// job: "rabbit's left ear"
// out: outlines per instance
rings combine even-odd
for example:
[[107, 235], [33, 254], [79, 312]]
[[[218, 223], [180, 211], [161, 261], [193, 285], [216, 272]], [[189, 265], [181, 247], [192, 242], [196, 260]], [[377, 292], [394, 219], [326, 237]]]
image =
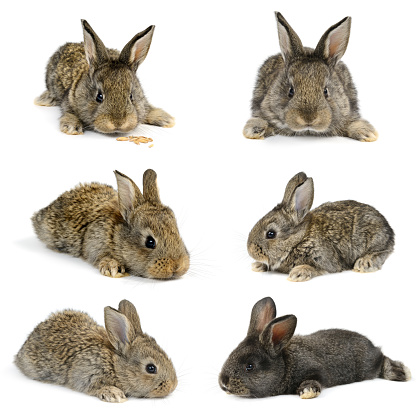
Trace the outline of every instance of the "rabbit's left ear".
[[276, 354], [280, 353], [281, 350], [286, 347], [289, 342], [293, 336], [297, 323], [297, 319], [295, 315], [287, 315], [275, 319], [268, 324], [263, 331], [260, 336], [260, 341], [269, 353]]
[[151, 169], [147, 169], [143, 175], [143, 196], [145, 200], [153, 203], [160, 204], [161, 202], [158, 189], [157, 182], [157, 176], [156, 172]]
[[250, 322], [247, 334], [247, 336], [259, 336], [266, 326], [276, 315], [276, 307], [274, 302], [272, 298], [267, 297], [260, 300], [253, 306], [251, 316]]
[[108, 337], [110, 342], [117, 351], [124, 353], [127, 351], [129, 345], [136, 337], [135, 332], [127, 317], [123, 314], [116, 310], [108, 306], [104, 308], [105, 321], [105, 325], [107, 332]]
[[318, 43], [314, 54], [326, 60], [327, 60], [334, 65], [341, 59], [345, 52], [348, 44], [350, 34], [351, 22], [351, 17], [345, 17], [344, 19], [329, 28], [324, 34]]
[[286, 61], [294, 57], [304, 55], [304, 49], [301, 41], [299, 37], [285, 19], [281, 13], [275, 12], [278, 30], [279, 42], [283, 57]]
[[124, 63], [129, 66], [130, 66], [133, 71], [136, 71], [139, 65], [144, 61], [146, 57], [150, 47], [155, 26], [152, 25], [143, 31], [135, 35], [125, 46], [121, 52], [119, 57], [119, 61]]
[[81, 20], [82, 25], [83, 29], [84, 39], [84, 47], [87, 61], [91, 70], [109, 60], [107, 50], [105, 46], [101, 40], [91, 27], [86, 20]]

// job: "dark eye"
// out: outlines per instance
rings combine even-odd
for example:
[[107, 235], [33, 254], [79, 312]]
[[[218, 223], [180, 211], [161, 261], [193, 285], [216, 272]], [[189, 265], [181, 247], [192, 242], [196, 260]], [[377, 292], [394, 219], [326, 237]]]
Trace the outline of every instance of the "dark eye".
[[98, 103], [102, 103], [104, 99], [103, 94], [102, 95], [101, 91], [98, 91], [96, 98], [96, 100]]
[[266, 236], [267, 239], [274, 239], [276, 236], [276, 232], [272, 230], [268, 230], [270, 231], [267, 231]]
[[130, 100], [133, 101], [133, 95], [131, 92], [130, 96]]
[[254, 364], [247, 364], [245, 368], [245, 371], [248, 372], [252, 372], [255, 368]]
[[154, 249], [156, 246], [156, 242], [154, 238], [150, 236], [149, 235], [146, 239], [145, 246], [150, 249]]
[[328, 97], [328, 93], [329, 93], [327, 88], [325, 86], [324, 90], [324, 94], [326, 98]]
[[290, 87], [288, 95], [291, 99], [293, 97], [295, 92], [294, 93], [294, 88], [292, 87]]
[[146, 372], [150, 374], [156, 374], [157, 372], [157, 367], [153, 364], [150, 364], [146, 365]]

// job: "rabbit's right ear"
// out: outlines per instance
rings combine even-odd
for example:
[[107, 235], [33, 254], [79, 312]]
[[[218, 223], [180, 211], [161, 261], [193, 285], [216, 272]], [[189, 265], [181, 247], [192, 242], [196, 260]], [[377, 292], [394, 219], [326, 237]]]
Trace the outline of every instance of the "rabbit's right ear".
[[292, 315], [288, 315], [281, 317], [277, 318], [270, 322], [263, 331], [260, 336], [260, 341], [269, 353], [274, 354], [278, 354], [284, 348], [285, 348], [293, 336], [297, 324], [297, 320], [296, 316]]
[[126, 353], [128, 346], [135, 338], [135, 332], [132, 326], [126, 316], [118, 311], [108, 306], [104, 308], [105, 325], [107, 332], [108, 337], [110, 342], [116, 350], [122, 353]]
[[277, 22], [279, 40], [281, 51], [285, 61], [297, 56], [304, 55], [304, 49], [301, 40], [282, 15], [281, 13], [275, 11], [275, 15]]
[[81, 20], [83, 29], [84, 39], [84, 47], [87, 61], [91, 69], [95, 68], [99, 65], [109, 60], [107, 50], [100, 38], [96, 34], [86, 20]]
[[141, 328], [140, 319], [138, 315], [137, 311], [135, 307], [132, 303], [127, 300], [122, 300], [119, 304], [118, 308], [119, 312], [126, 316], [129, 321], [131, 324], [136, 336], [137, 336], [143, 333], [142, 329]]
[[116, 177], [118, 188], [118, 192], [119, 208], [122, 215], [125, 221], [129, 222], [130, 215], [133, 209], [144, 202], [144, 198], [141, 192], [137, 186], [130, 178], [123, 174], [117, 171], [114, 171]]
[[272, 298], [266, 297], [257, 302], [254, 306], [252, 310], [250, 322], [247, 334], [247, 336], [259, 336], [262, 332], [268, 323], [275, 318], [276, 314], [276, 307], [274, 302]]
[[295, 221], [301, 221], [310, 210], [313, 203], [314, 191], [313, 178], [308, 178], [304, 172], [300, 172], [289, 181], [286, 187], [282, 203], [287, 211], [293, 215]]

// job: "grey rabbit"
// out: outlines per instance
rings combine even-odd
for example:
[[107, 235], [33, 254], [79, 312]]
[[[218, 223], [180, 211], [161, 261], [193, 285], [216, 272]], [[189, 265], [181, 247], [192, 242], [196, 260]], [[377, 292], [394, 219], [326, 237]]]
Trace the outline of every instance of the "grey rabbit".
[[29, 336], [15, 357], [15, 362], [19, 369], [29, 378], [48, 383], [61, 385], [97, 397], [106, 402], [124, 402], [129, 397], [164, 397], [173, 391], [177, 385], [176, 373], [171, 361], [153, 338], [142, 331], [139, 317], [133, 304], [126, 300], [120, 302], [118, 310], [108, 307], [104, 308], [105, 328], [99, 326], [87, 313], [70, 310], [54, 313], [36, 327]]
[[304, 336], [294, 335], [297, 319], [293, 314], [276, 318], [276, 308], [273, 299], [266, 297], [255, 304], [252, 310], [250, 323], [246, 337], [231, 354], [223, 366], [219, 378], [219, 385], [225, 391], [235, 395], [255, 398], [288, 394], [297, 394], [303, 399], [310, 399], [318, 396], [324, 388], [377, 378], [382, 378], [394, 381], [406, 381], [411, 379], [410, 371], [402, 362], [394, 361], [384, 355], [379, 348], [374, 346], [370, 340], [359, 333], [340, 329], [323, 330]]
[[111, 186], [99, 183], [81, 184], [69, 191], [65, 192], [49, 205], [32, 215], [32, 223], [38, 238], [52, 250], [83, 258], [100, 270], [101, 274], [111, 277], [122, 277], [129, 273], [138, 276], [159, 279], [177, 278], [185, 274], [189, 268], [189, 254], [181, 238], [173, 211], [161, 203], [158, 189], [156, 172], [148, 168], [143, 175], [143, 194], [131, 178], [115, 170], [118, 188], [116, 192]]
[[82, 20], [84, 43], [67, 43], [59, 48], [52, 56], [48, 63], [46, 73], [46, 82], [47, 90], [35, 100], [35, 104], [43, 106], [60, 106], [62, 110], [62, 115], [60, 119], [60, 128], [63, 133], [74, 135], [83, 134], [84, 129], [92, 129], [102, 133], [127, 132], [133, 130], [140, 122], [163, 127], [173, 127], [175, 119], [163, 110], [152, 106], [146, 98], [136, 74], [137, 69], [145, 59], [149, 50], [155, 26], [151, 26], [134, 36], [120, 52], [114, 49], [108, 49], [93, 30], [86, 20]]
[[251, 139], [263, 139], [268, 136], [279, 135], [293, 136], [297, 135], [322, 136], [343, 136], [362, 141], [376, 141], [379, 135], [372, 125], [360, 116], [356, 89], [347, 66], [340, 60], [346, 51], [350, 34], [351, 18], [347, 17], [329, 28], [321, 38], [315, 49], [304, 47], [299, 37], [280, 13], [276, 12], [277, 24], [281, 53], [268, 58], [259, 69], [251, 103], [252, 117], [247, 122], [243, 131], [244, 136]]
[[382, 214], [369, 205], [351, 200], [324, 203], [310, 212], [313, 201], [314, 193], [313, 179], [300, 172], [288, 182], [282, 202], [276, 205], [271, 211], [258, 221], [249, 234], [247, 244], [248, 252], [256, 261], [253, 265], [253, 271], [276, 271], [289, 274], [288, 280], [296, 282], [305, 281], [322, 274], [340, 272], [344, 270], [352, 270], [363, 273], [378, 271], [394, 248], [394, 232]]

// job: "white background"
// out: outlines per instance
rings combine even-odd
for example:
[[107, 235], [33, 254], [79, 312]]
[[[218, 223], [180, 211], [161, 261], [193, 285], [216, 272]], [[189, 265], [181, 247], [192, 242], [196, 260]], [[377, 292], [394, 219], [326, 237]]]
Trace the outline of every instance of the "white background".
[[[414, 71], [414, 22], [408, 1], [396, 0], [388, 9], [377, 1], [342, 2], [324, 1], [157, 1], [73, 1], [66, 3], [53, 1], [13, 2], [2, 17], [1, 31], [2, 53], [2, 207], [1, 374], [2, 408], [10, 407], [9, 414], [41, 413], [45, 415], [112, 414], [116, 411], [134, 414], [250, 414], [269, 411], [275, 414], [347, 415], [368, 413], [383, 415], [414, 409], [415, 382], [397, 383], [379, 379], [325, 390], [317, 400], [300, 400], [296, 395], [252, 400], [227, 396], [217, 385], [217, 376], [230, 351], [245, 337], [252, 305], [263, 296], [274, 297], [279, 315], [291, 313], [298, 316], [298, 335], [336, 326], [364, 333], [392, 359], [401, 360], [416, 373], [414, 320], [415, 316], [414, 218], [415, 92]], [[162, 201], [175, 210], [183, 238], [192, 256], [190, 272], [179, 281], [159, 282], [136, 277], [117, 279], [106, 278], [83, 260], [52, 252], [36, 239], [30, 223], [31, 215], [79, 182], [98, 181], [116, 186], [113, 170], [118, 169], [140, 183], [143, 172], [151, 166], [157, 173]], [[161, 400], [129, 399], [125, 404], [109, 404], [71, 390], [29, 380], [13, 365], [13, 358], [35, 325], [46, 318], [49, 313], [67, 307], [86, 311], [102, 325], [105, 305], [117, 306], [124, 297], [136, 304], [145, 331], [154, 336], [171, 357], [178, 371], [179, 387], [169, 398]], [[314, 46], [327, 28], [348, 15], [352, 16], [351, 40], [343, 60], [348, 64], [358, 88], [362, 114], [380, 133], [378, 142], [362, 143], [346, 138], [297, 138], [275, 137], [260, 141], [245, 140], [241, 132], [250, 114], [250, 99], [258, 67], [269, 56], [280, 51], [273, 10], [281, 11], [307, 46]], [[315, 207], [326, 201], [352, 199], [373, 205], [385, 215], [396, 233], [396, 249], [381, 271], [364, 275], [351, 272], [322, 276], [305, 283], [288, 282], [285, 275], [274, 273], [254, 274], [245, 246], [248, 233], [255, 222], [281, 200], [287, 180], [302, 170], [315, 179]], [[177, 124], [172, 130], [145, 126], [134, 131], [154, 138], [154, 148], [116, 141], [114, 137], [88, 132], [81, 136], [67, 136], [59, 131], [59, 109], [33, 106], [33, 99], [45, 90], [44, 73], [48, 58], [63, 42], [83, 40], [80, 19], [86, 18], [107, 46], [121, 49], [134, 34], [155, 23], [156, 27], [151, 50], [137, 74], [151, 103], [175, 115]]]

